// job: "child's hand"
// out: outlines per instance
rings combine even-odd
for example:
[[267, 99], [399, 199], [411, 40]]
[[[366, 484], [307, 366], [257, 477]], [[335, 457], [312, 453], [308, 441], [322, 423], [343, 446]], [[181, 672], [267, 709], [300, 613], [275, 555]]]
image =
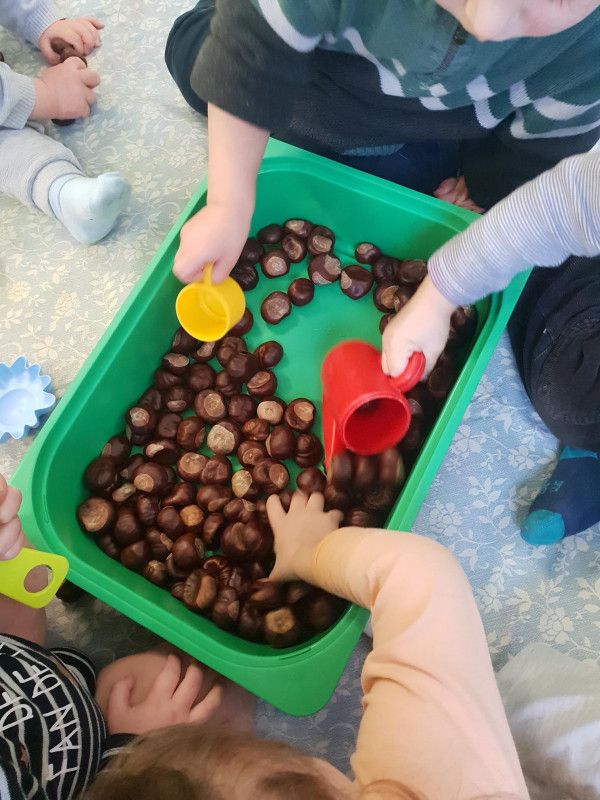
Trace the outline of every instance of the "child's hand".
[[443, 181], [434, 192], [434, 196], [441, 200], [475, 212], [481, 214], [484, 210], [476, 204], [470, 197], [469, 192], [464, 177], [456, 178], [449, 178]]
[[182, 680], [180, 659], [173, 655], [169, 655], [163, 668], [154, 682], [148, 694], [142, 702], [132, 705], [130, 697], [135, 682], [132, 677], [125, 678], [114, 685], [108, 698], [107, 725], [110, 734], [124, 733], [141, 734], [168, 726], [185, 723], [206, 723], [220, 707], [223, 695], [222, 683], [215, 683], [205, 696], [198, 701], [198, 697], [202, 695], [203, 671], [197, 664], [190, 664]]
[[181, 230], [179, 247], [174, 260], [173, 272], [181, 282], [190, 283], [201, 278], [204, 268], [208, 263], [213, 263], [212, 276], [213, 282], [220, 283], [228, 276], [238, 259], [249, 232], [251, 215], [244, 209], [216, 204], [208, 204], [185, 223]]
[[0, 560], [8, 560], [16, 557], [26, 543], [25, 537], [17, 514], [21, 504], [21, 493], [16, 489], [8, 486], [4, 477], [0, 473]]
[[415, 352], [422, 352], [427, 360], [423, 376], [427, 377], [433, 368], [447, 341], [449, 332], [450, 318], [455, 308], [436, 288], [428, 275], [415, 294], [386, 327], [383, 334], [382, 370], [395, 378], [403, 372], [411, 355]]
[[50, 119], [76, 119], [89, 116], [91, 106], [97, 101], [93, 89], [100, 84], [100, 79], [97, 73], [90, 69], [78, 58], [73, 57], [60, 64], [47, 68], [41, 72], [38, 78], [34, 79], [35, 101], [33, 109], [29, 119], [35, 121], [44, 121]]
[[278, 496], [272, 495], [267, 502], [267, 512], [274, 536], [274, 547], [276, 555], [276, 563], [269, 577], [277, 581], [288, 581], [298, 579], [310, 581], [312, 559], [316, 548], [327, 535], [339, 527], [343, 516], [341, 511], [335, 510], [324, 512], [324, 496], [316, 492], [309, 497], [297, 491], [293, 496], [288, 513], [284, 511]]
[[100, 45], [100, 37], [98, 31], [104, 27], [103, 23], [93, 17], [82, 17], [78, 18], [59, 20], [48, 27], [42, 34], [39, 40], [38, 45], [46, 62], [51, 65], [56, 65], [60, 63], [60, 58], [52, 48], [51, 42], [55, 39], [61, 39], [72, 47], [79, 53], [87, 55]]

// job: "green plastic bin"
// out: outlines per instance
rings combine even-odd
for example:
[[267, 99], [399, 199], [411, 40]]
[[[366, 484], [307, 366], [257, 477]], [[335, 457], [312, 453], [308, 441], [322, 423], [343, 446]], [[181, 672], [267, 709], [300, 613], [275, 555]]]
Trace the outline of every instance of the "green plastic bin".
[[[85, 467], [111, 435], [123, 429], [123, 413], [149, 385], [161, 354], [167, 350], [177, 324], [173, 305], [180, 285], [172, 276], [171, 268], [182, 224], [205, 203], [206, 183], [202, 183], [145, 272], [28, 451], [12, 481], [23, 493], [22, 523], [36, 546], [65, 555], [70, 561], [69, 580], [284, 711], [298, 716], [314, 713], [327, 702], [367, 620], [367, 612], [351, 605], [332, 629], [302, 645], [282, 651], [241, 640], [191, 612], [164, 591], [107, 557], [79, 528], [74, 513], [85, 493], [81, 478]], [[384, 252], [403, 257], [426, 257], [456, 232], [468, 226], [474, 214], [272, 140], [260, 170], [253, 231], [271, 222], [299, 216], [330, 226], [337, 233], [336, 252], [346, 264], [353, 261], [354, 245], [363, 240], [375, 241]], [[274, 336], [284, 345], [286, 356], [276, 369], [279, 382], [278, 394], [285, 399], [305, 395], [320, 405], [320, 366], [327, 349], [340, 340], [359, 337], [380, 346], [379, 314], [368, 297], [356, 303], [343, 295], [338, 284], [318, 288], [310, 306], [297, 309], [275, 329], [264, 324], [258, 308], [265, 295], [275, 289], [284, 289], [300, 267], [293, 265], [289, 276], [270, 281], [263, 279], [246, 297], [256, 323], [247, 338], [253, 346]], [[506, 291], [479, 304], [479, 329], [473, 350], [390, 515], [389, 528], [409, 530], [516, 301], [525, 278], [519, 278]]]

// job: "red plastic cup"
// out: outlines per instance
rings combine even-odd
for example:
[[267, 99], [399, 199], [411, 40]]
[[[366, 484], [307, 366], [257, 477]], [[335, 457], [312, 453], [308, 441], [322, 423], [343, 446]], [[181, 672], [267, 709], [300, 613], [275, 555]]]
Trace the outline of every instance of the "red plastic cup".
[[326, 469], [334, 455], [344, 450], [349, 450], [360, 455], [374, 455], [397, 444], [405, 435], [411, 423], [411, 410], [404, 394], [420, 380], [425, 366], [425, 356], [421, 353], [413, 353], [405, 370], [399, 377], [392, 378], [384, 374], [381, 368], [381, 353], [370, 344], [360, 341], [346, 341], [332, 348], [325, 358], [322, 367], [323, 407], [323, 428]]

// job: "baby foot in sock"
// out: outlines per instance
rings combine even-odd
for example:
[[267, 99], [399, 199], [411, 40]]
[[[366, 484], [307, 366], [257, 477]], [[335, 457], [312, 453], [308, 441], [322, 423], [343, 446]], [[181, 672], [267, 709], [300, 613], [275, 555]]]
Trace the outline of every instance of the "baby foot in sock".
[[124, 209], [128, 201], [130, 193], [129, 183], [118, 173], [114, 172], [91, 178], [76, 174], [63, 175], [52, 182], [49, 192], [49, 203], [54, 213], [75, 239], [84, 244], [92, 244], [101, 240], [113, 229], [119, 215]]
[[522, 527], [521, 535], [530, 544], [538, 545], [554, 543], [565, 537], [583, 531], [600, 521], [600, 454], [587, 450], [567, 447], [562, 451], [555, 469], [532, 504], [529, 514]]

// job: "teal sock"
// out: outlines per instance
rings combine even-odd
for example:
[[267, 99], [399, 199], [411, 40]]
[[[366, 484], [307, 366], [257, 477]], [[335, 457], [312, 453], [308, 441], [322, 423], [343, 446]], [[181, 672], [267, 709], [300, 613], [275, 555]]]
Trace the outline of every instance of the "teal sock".
[[529, 514], [522, 527], [521, 534], [526, 541], [535, 545], [550, 544], [585, 530], [600, 521], [600, 453], [576, 448], [566, 447], [561, 454], [554, 471], [532, 504]]
[[95, 178], [91, 178], [73, 173], [56, 178], [50, 186], [48, 198], [50, 206], [55, 215], [75, 239], [84, 244], [92, 244], [101, 240], [113, 229], [120, 213], [124, 210], [130, 196], [130, 185], [119, 173], [106, 173]]

